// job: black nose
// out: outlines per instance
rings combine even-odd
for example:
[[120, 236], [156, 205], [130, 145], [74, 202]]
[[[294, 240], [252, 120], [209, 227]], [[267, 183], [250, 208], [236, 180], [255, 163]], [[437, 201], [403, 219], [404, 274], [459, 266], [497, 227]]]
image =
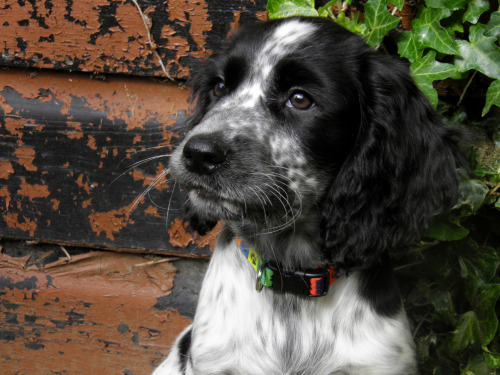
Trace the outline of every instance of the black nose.
[[202, 175], [207, 175], [213, 173], [225, 161], [226, 155], [225, 149], [215, 137], [207, 135], [197, 135], [190, 138], [184, 146], [183, 151], [184, 160], [186, 168], [190, 171]]

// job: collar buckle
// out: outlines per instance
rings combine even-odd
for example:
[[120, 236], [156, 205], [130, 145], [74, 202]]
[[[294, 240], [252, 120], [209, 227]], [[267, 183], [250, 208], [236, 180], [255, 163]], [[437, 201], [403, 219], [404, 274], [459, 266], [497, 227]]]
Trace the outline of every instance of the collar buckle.
[[286, 270], [281, 268], [278, 264], [268, 261], [263, 261], [255, 250], [243, 243], [236, 237], [237, 243], [245, 257], [256, 272], [255, 288], [258, 292], [262, 291], [264, 286], [279, 292], [288, 292], [300, 295], [312, 297], [320, 297], [327, 294], [331, 283], [335, 280], [335, 271], [333, 267], [318, 267], [313, 269], [297, 270]]

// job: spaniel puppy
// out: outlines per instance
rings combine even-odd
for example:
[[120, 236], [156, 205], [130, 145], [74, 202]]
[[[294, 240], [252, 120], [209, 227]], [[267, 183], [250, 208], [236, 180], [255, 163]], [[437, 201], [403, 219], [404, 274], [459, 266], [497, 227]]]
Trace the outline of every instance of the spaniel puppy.
[[452, 206], [457, 196], [457, 169], [461, 162], [454, 132], [447, 127], [411, 79], [405, 64], [372, 50], [358, 37], [329, 20], [317, 18], [292, 18], [262, 23], [243, 30], [231, 37], [192, 80], [197, 104], [187, 135], [170, 158], [170, 173], [189, 193], [190, 202], [201, 221], [225, 221], [202, 286], [194, 322], [180, 335], [164, 363], [155, 371], [155, 375], [248, 375], [417, 374], [413, 340], [387, 254], [414, 241], [435, 215]]

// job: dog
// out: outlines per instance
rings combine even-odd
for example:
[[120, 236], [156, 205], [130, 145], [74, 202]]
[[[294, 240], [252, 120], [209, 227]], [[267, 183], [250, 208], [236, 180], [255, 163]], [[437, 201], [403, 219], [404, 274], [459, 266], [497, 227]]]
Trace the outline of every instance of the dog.
[[165, 361], [155, 370], [154, 375], [250, 375], [417, 374], [415, 346], [390, 263], [390, 250], [403, 248], [414, 242], [435, 216], [452, 207], [457, 198], [457, 170], [462, 164], [456, 131], [448, 127], [412, 81], [406, 64], [371, 49], [357, 36], [327, 19], [297, 17], [268, 21], [245, 28], [231, 36], [193, 77], [192, 84], [196, 105], [185, 137], [169, 158], [171, 176], [186, 189], [198, 224], [224, 221], [202, 286], [193, 323], [180, 334]]

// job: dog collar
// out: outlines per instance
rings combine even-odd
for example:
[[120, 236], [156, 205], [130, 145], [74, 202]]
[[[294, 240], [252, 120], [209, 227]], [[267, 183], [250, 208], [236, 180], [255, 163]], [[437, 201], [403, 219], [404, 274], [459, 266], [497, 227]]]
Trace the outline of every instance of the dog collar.
[[327, 267], [317, 267], [313, 269], [299, 270], [285, 270], [276, 263], [268, 261], [263, 261], [255, 250], [244, 243], [236, 236], [237, 244], [247, 260], [256, 272], [256, 290], [261, 291], [264, 286], [279, 292], [290, 292], [295, 294], [313, 297], [319, 297], [327, 294], [330, 286], [335, 280], [335, 272], [333, 266]]

